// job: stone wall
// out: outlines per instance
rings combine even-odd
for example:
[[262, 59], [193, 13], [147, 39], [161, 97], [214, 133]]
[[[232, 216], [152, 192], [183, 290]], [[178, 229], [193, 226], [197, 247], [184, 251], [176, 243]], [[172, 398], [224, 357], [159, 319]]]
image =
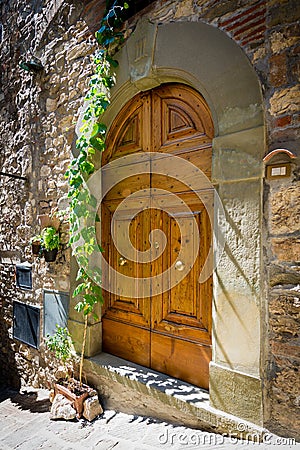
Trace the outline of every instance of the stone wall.
[[[74, 148], [74, 129], [91, 70], [90, 57], [94, 48], [92, 34], [103, 11], [103, 2], [94, 0], [89, 2], [48, 0], [38, 1], [5, 0], [1, 5], [2, 41], [0, 45], [1, 56], [0, 125], [0, 171], [26, 176], [26, 180], [0, 176], [0, 206], [1, 210], [0, 247], [0, 308], [0, 356], [1, 378], [7, 379], [7, 373], [14, 373], [14, 383], [46, 384], [47, 368], [43, 353], [12, 339], [12, 301], [17, 300], [43, 307], [43, 288], [69, 292], [69, 250], [65, 247], [55, 263], [48, 264], [32, 257], [28, 241], [39, 229], [37, 215], [57, 207], [61, 209], [66, 205], [67, 186], [63, 176]], [[254, 68], [260, 81], [264, 98], [267, 152], [276, 148], [286, 148], [294, 152], [298, 158], [293, 160], [291, 177], [279, 180], [265, 181], [264, 196], [263, 250], [266, 298], [266, 316], [269, 320], [269, 334], [266, 338], [265, 353], [262, 357], [265, 403], [265, 423], [271, 430], [290, 436], [297, 436], [296, 418], [299, 413], [299, 307], [300, 303], [299, 236], [299, 150], [296, 139], [299, 128], [299, 52], [298, 35], [300, 3], [296, 0], [252, 0], [245, 2], [234, 0], [216, 2], [212, 0], [180, 0], [182, 1], [155, 2], [130, 22], [131, 30], [142, 15], [160, 23], [176, 21], [202, 21], [220, 29], [238, 44]], [[16, 288], [14, 276], [15, 262], [26, 260], [33, 264], [33, 291], [24, 291]], [[36, 74], [25, 72], [18, 65], [28, 57], [30, 49], [41, 61], [45, 70]]]
[[[0, 22], [4, 25], [1, 46], [1, 93], [0, 149], [1, 171], [26, 177], [26, 180], [0, 176], [1, 227], [0, 232], [0, 275], [1, 279], [0, 298], [1, 305], [0, 338], [0, 380], [6, 380], [14, 368], [13, 384], [28, 383], [35, 386], [47, 384], [49, 362], [43, 348], [43, 290], [48, 289], [69, 293], [70, 251], [68, 247], [68, 223], [62, 222], [60, 229], [62, 248], [54, 263], [46, 263], [43, 258], [33, 257], [29, 240], [35, 234], [40, 232], [38, 215], [47, 214], [56, 209], [61, 210], [67, 207], [67, 184], [64, 177], [75, 141], [74, 131], [79, 109], [88, 85], [88, 77], [91, 71], [91, 55], [94, 50], [94, 43], [86, 21], [80, 17], [83, 9], [81, 2], [37, 1], [26, 2], [18, 1], [2, 1]], [[41, 307], [40, 351], [12, 338], [13, 300]], [[15, 263], [26, 261], [32, 264], [33, 290], [26, 291], [16, 287]], [[20, 68], [20, 62], [31, 59], [31, 53], [40, 59], [44, 69], [37, 73], [28, 72]]]
[[[300, 212], [300, 189], [299, 174], [295, 167], [292, 175], [292, 179], [285, 182], [273, 181], [268, 184], [268, 203], [266, 203], [266, 216], [269, 226], [266, 248], [268, 256], [269, 310], [270, 330], [270, 364], [268, 372], [269, 382], [269, 393], [271, 401], [270, 408], [270, 421], [268, 425], [280, 433], [286, 433], [292, 424], [296, 424], [299, 416], [300, 399], [299, 394], [300, 383], [299, 378], [299, 336], [300, 314], [300, 268], [299, 264], [300, 256], [299, 222]], [[294, 437], [299, 437], [295, 431]]]

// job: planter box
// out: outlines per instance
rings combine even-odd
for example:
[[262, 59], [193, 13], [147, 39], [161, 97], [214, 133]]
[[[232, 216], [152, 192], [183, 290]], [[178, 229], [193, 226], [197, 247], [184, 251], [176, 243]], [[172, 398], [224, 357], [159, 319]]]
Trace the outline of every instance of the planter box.
[[59, 384], [55, 384], [54, 389], [54, 393], [55, 395], [59, 394], [64, 395], [67, 399], [71, 401], [73, 406], [77, 413], [77, 418], [79, 418], [82, 416], [83, 408], [83, 404], [85, 400], [89, 395], [92, 390], [89, 386], [83, 385], [82, 386], [84, 390], [86, 391], [79, 395], [77, 395], [70, 390], [66, 387]]

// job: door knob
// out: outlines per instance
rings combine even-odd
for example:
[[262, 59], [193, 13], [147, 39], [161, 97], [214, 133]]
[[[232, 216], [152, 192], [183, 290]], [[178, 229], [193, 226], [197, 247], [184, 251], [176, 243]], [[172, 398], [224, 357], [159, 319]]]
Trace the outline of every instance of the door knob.
[[123, 257], [121, 257], [123, 256], [119, 257], [118, 263], [119, 261], [119, 266], [123, 266], [127, 264], [127, 260]]
[[179, 260], [175, 263], [175, 269], [179, 271], [183, 271], [185, 266], [183, 262]]

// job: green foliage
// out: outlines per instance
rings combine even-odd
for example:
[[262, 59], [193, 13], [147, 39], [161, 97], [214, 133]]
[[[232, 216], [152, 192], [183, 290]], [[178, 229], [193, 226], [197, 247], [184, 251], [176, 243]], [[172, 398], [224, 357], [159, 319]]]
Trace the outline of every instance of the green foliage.
[[38, 235], [34, 235], [30, 240], [30, 244], [35, 243], [42, 243], [42, 235], [40, 234], [36, 234]]
[[56, 330], [55, 334], [51, 336], [48, 334], [45, 340], [46, 345], [51, 351], [55, 353], [56, 358], [60, 360], [65, 364], [67, 360], [71, 359], [72, 355], [72, 350], [73, 344], [70, 333], [67, 328], [63, 328], [56, 324]]
[[94, 73], [90, 79], [89, 90], [85, 98], [87, 106], [84, 112], [80, 134], [76, 142], [76, 146], [78, 150], [78, 156], [72, 160], [66, 175], [69, 184], [70, 212], [70, 244], [73, 244], [73, 253], [80, 267], [77, 278], [79, 283], [73, 293], [73, 297], [79, 296], [79, 300], [75, 307], [77, 311], [83, 314], [85, 318], [85, 326], [80, 367], [80, 383], [82, 368], [88, 315], [92, 314], [96, 318], [94, 311], [95, 303], [102, 302], [101, 285], [101, 274], [97, 268], [89, 269], [89, 260], [102, 249], [96, 240], [95, 223], [99, 218], [96, 213], [97, 201], [87, 188], [86, 183], [95, 170], [94, 155], [98, 152], [102, 152], [105, 148], [105, 143], [107, 127], [100, 119], [110, 105], [110, 90], [115, 83], [114, 69], [118, 66], [118, 62], [113, 58], [113, 54], [124, 41], [123, 31], [119, 31], [122, 21], [121, 12], [129, 7], [127, 3], [122, 1], [122, 5], [117, 1], [108, 1], [106, 13], [101, 21], [99, 30], [94, 34], [99, 45], [94, 57]]
[[45, 250], [50, 251], [56, 249], [58, 249], [60, 244], [60, 239], [59, 235], [57, 231], [54, 227], [47, 227], [42, 230], [42, 245]]

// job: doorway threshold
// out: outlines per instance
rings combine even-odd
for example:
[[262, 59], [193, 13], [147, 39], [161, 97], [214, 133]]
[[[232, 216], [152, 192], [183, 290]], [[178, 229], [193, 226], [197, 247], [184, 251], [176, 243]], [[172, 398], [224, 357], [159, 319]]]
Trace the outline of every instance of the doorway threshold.
[[232, 435], [236, 437], [257, 440], [261, 440], [266, 430], [257, 425], [211, 407], [209, 403], [209, 392], [205, 390], [180, 380], [139, 365], [107, 353], [101, 353], [95, 356], [86, 358], [84, 362], [84, 370], [88, 382], [92, 384], [98, 392], [105, 408], [114, 410], [134, 415], [140, 415], [166, 421], [175, 425], [182, 425], [197, 429]]

